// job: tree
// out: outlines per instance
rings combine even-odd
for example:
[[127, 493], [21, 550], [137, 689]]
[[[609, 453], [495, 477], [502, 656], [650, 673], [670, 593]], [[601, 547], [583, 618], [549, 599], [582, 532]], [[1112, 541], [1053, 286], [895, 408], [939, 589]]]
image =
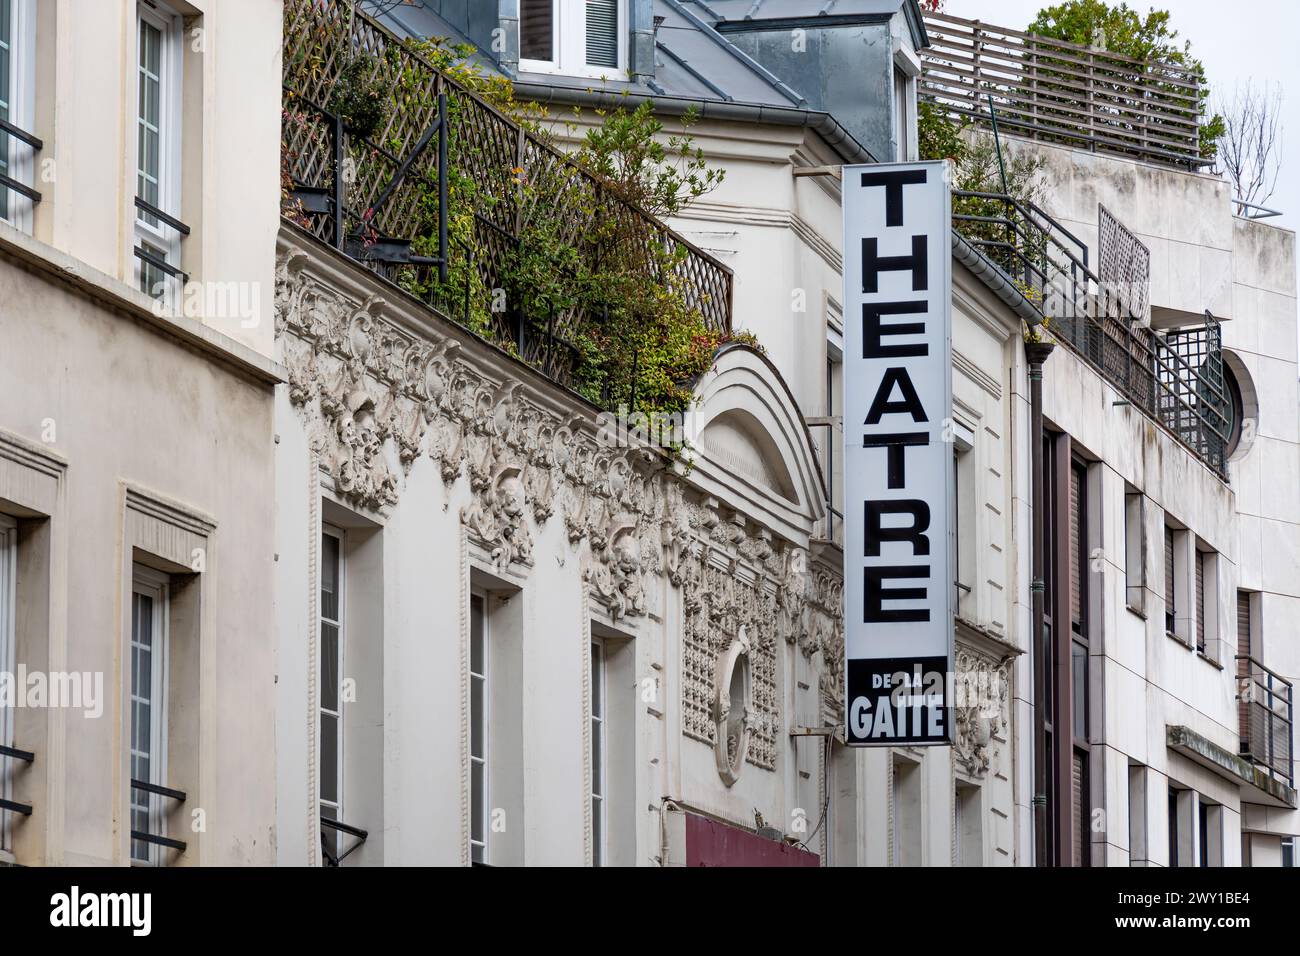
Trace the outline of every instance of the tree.
[[1224, 132], [1224, 118], [1217, 113], [1208, 117], [1209, 92], [1202, 62], [1191, 55], [1190, 42], [1178, 43], [1178, 32], [1170, 28], [1170, 12], [1151, 9], [1144, 17], [1124, 3], [1112, 7], [1101, 0], [1069, 0], [1063, 3], [1041, 9], [1027, 32], [1085, 46], [1102, 46], [1109, 52], [1140, 60], [1152, 60], [1185, 68], [1191, 71], [1199, 81], [1200, 154], [1203, 159], [1215, 159], [1217, 142]]
[[1273, 193], [1279, 176], [1282, 129], [1280, 118], [1282, 95], [1280, 87], [1258, 89], [1248, 80], [1244, 87], [1238, 86], [1231, 101], [1222, 103], [1224, 130], [1219, 139], [1219, 174], [1225, 176], [1233, 185], [1235, 198], [1247, 203], [1264, 204]]

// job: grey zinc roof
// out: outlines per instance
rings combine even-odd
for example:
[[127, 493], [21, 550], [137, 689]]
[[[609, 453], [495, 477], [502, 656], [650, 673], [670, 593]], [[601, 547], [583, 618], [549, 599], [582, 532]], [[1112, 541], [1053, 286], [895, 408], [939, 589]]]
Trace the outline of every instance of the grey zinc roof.
[[866, 15], [893, 15], [902, 5], [904, 0], [686, 0], [693, 6], [708, 10], [711, 18], [732, 20], [747, 19], [780, 19], [822, 16]]
[[[849, 162], [871, 161], [869, 152], [829, 114], [810, 108], [802, 93], [752, 59], [713, 27], [715, 0], [654, 0], [654, 16], [661, 19], [655, 44], [655, 77], [647, 82], [614, 76], [596, 80], [549, 74], [520, 73], [512, 77], [530, 97], [545, 102], [606, 102], [607, 96], [628, 93], [634, 101], [652, 97], [659, 108], [671, 113], [694, 107], [703, 116], [812, 126]], [[445, 37], [455, 42], [473, 43], [437, 11], [464, 0], [408, 0], [381, 13], [383, 23], [400, 37]], [[484, 69], [502, 71], [490, 53], [481, 49], [471, 59]], [[828, 0], [804, 0], [802, 7], [822, 7]], [[839, 0], [861, 4], [866, 0]], [[913, 0], [887, 0], [895, 4]]]
[[[633, 83], [625, 77], [612, 75], [600, 81], [559, 76], [521, 73], [519, 78], [584, 89], [597, 85], [609, 91], [632, 90], [692, 99], [790, 107], [807, 105], [802, 95], [750, 58], [713, 29], [714, 16], [703, 4], [678, 0], [655, 0], [655, 16], [663, 18], [656, 40], [656, 75], [651, 84]], [[400, 37], [446, 37], [465, 44], [471, 41], [436, 12], [446, 0], [415, 0], [390, 7], [380, 19]], [[497, 69], [497, 63], [483, 52], [473, 59], [482, 66]], [[826, 0], [816, 0], [815, 6], [825, 5]]]
[[746, 103], [789, 106], [806, 106], [804, 97], [732, 44], [713, 28], [711, 15], [697, 3], [685, 3], [678, 0], [655, 0], [655, 15], [663, 17], [656, 36], [656, 81], [667, 94]]

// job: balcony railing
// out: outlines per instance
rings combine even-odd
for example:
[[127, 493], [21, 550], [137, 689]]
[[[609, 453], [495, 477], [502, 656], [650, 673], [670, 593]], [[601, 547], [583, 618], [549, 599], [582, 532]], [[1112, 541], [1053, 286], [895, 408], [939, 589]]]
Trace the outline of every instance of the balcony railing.
[[[363, 845], [368, 837], [368, 831], [328, 817], [322, 814], [321, 819], [321, 836], [324, 865], [328, 867], [339, 867], [344, 859]], [[340, 849], [339, 834], [353, 837], [357, 841], [345, 850]]]
[[943, 14], [925, 14], [930, 46], [920, 51], [923, 69], [919, 93], [949, 113], [984, 124], [990, 122], [989, 96], [993, 101], [999, 128], [1028, 138], [1187, 168], [1209, 165], [1200, 155], [1200, 78], [1188, 67], [1155, 60], [1137, 60], [1104, 51]]
[[1238, 693], [1240, 753], [1275, 778], [1285, 780], [1288, 786], [1294, 786], [1293, 767], [1293, 685], [1251, 657], [1239, 654], [1236, 658], [1238, 667]]
[[[29, 765], [33, 763], [35, 759], [34, 753], [9, 746], [0, 745], [0, 767], [4, 766], [4, 762], [8, 760], [14, 760], [27, 763]], [[8, 812], [30, 817], [33, 811], [33, 805], [7, 799], [0, 795], [0, 812]]]
[[[632, 204], [562, 154], [443, 73], [346, 0], [284, 0], [284, 152], [286, 187], [298, 211], [290, 216], [321, 239], [465, 325], [481, 329], [489, 340], [511, 349], [561, 384], [571, 385], [584, 327], [601, 318], [581, 303], [554, 302], [511, 286], [510, 267], [528, 227], [572, 248], [583, 262], [599, 262], [602, 252], [589, 227], [597, 221], [628, 223], [647, 249], [672, 249], [669, 275], [647, 266], [647, 279], [681, 289], [712, 331], [731, 330], [732, 270]], [[375, 80], [393, 93], [386, 117], [373, 135], [363, 136], [329, 109], [339, 78], [357, 56], [365, 56]], [[471, 215], [471, 240], [448, 238], [447, 218]], [[448, 200], [448, 181], [477, 198], [472, 210], [456, 208], [456, 192]], [[550, 203], [530, 201], [522, 183], [546, 183]], [[503, 291], [507, 308], [491, 307]]]
[[[148, 799], [152, 803], [155, 796], [176, 802], [178, 804], [184, 804], [187, 798], [187, 793], [152, 782], [133, 779], [131, 783], [131, 789], [151, 795]], [[151, 845], [172, 849], [183, 853], [187, 847], [187, 842], [143, 830], [132, 829], [130, 835], [132, 840]]]
[[[1051, 335], [1092, 366], [1134, 406], [1163, 427], [1226, 481], [1231, 406], [1224, 380], [1219, 324], [1207, 311], [1205, 325], [1160, 332], [1143, 325], [1147, 305], [1144, 249], [1129, 248], [1126, 254], [1109, 250], [1104, 279], [1090, 265], [1088, 247], [1038, 206], [1000, 194], [953, 191], [954, 230], [995, 265], [1044, 318]], [[1115, 249], [1130, 246], [1137, 241], [1102, 207], [1099, 230], [1104, 240], [1108, 233], [1124, 233], [1110, 240]]]
[[[36, 167], [35, 157], [43, 148], [42, 140], [5, 119], [0, 118], [0, 157], [16, 157], [19, 150], [30, 150], [30, 169], [34, 171]], [[12, 175], [15, 170], [7, 166], [0, 174], [0, 219], [9, 220], [14, 219], [14, 211], [11, 207], [10, 193], [16, 193], [26, 198], [33, 206], [42, 200], [41, 192]], [[17, 149], [11, 150], [10, 139], [16, 140], [19, 145]]]

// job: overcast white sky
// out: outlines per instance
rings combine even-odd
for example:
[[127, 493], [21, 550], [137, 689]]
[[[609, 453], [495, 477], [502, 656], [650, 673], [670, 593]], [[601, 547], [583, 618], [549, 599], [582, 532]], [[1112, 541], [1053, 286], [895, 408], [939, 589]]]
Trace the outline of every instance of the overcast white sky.
[[[1178, 31], [1180, 40], [1191, 40], [1193, 54], [1203, 60], [1213, 96], [1220, 94], [1230, 99], [1236, 85], [1252, 78], [1256, 86], [1281, 86], [1283, 97], [1283, 137], [1282, 168], [1276, 191], [1266, 205], [1285, 214], [1268, 222], [1294, 229], [1300, 227], [1300, 46], [1300, 5], [1294, 0], [1168, 0], [1157, 2], [1129, 0], [1129, 6], [1143, 15], [1150, 8], [1170, 10], [1172, 27]], [[1051, 4], [1054, 0], [947, 0], [946, 13], [965, 18], [982, 20], [998, 26], [1023, 29], [1035, 18], [1038, 10]]]

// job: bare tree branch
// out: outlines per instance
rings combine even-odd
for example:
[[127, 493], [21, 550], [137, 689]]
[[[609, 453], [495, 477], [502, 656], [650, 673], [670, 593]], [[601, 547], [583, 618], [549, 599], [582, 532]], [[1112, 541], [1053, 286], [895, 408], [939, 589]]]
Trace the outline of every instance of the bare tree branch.
[[1219, 141], [1217, 173], [1227, 178], [1234, 188], [1234, 199], [1262, 206], [1275, 191], [1281, 167], [1282, 139], [1283, 130], [1281, 120], [1282, 93], [1280, 87], [1257, 89], [1249, 79], [1244, 86], [1237, 87], [1231, 100], [1218, 104], [1218, 111], [1224, 116], [1225, 130]]

